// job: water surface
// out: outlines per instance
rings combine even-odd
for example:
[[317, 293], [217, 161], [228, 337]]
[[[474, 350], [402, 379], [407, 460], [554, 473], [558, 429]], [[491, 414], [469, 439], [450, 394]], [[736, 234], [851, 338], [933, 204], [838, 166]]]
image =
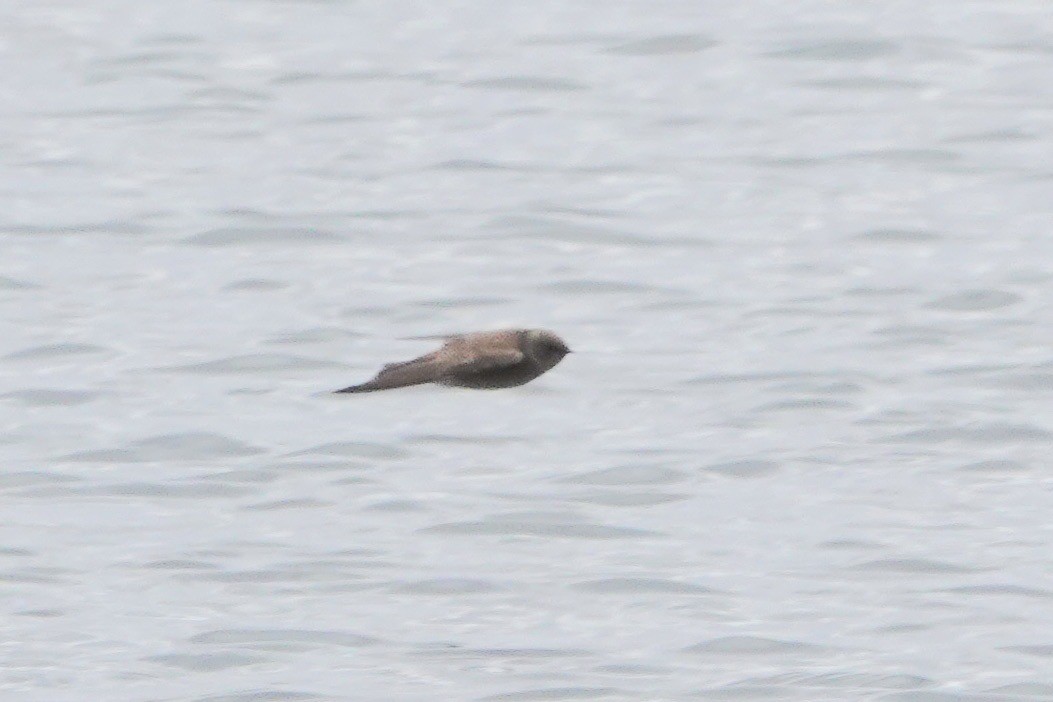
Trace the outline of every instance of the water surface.
[[[6, 77], [0, 125], [0, 315], [0, 573], [5, 641], [0, 688], [21, 700], [726, 700], [1022, 701], [1053, 698], [1052, 361], [1053, 183], [1053, 12], [1047, 2], [825, 3], [405, 3], [260, 1], [162, 3], [18, 1], [0, 8], [0, 69]], [[423, 388], [353, 398], [328, 394], [435, 343], [411, 337], [508, 326], [556, 328], [578, 352], [534, 384], [500, 394]]]

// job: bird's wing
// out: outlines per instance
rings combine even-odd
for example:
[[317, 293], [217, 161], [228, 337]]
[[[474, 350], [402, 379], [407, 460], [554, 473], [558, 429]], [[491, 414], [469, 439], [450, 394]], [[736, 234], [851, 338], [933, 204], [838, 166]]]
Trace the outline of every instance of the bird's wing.
[[339, 393], [352, 393], [367, 392], [416, 385], [435, 381], [441, 375], [435, 360], [438, 354], [434, 352], [409, 361], [386, 364], [374, 378], [364, 383], [335, 391]]
[[522, 362], [526, 358], [522, 352], [515, 349], [487, 349], [473, 355], [461, 362], [448, 368], [447, 374], [459, 377], [465, 377], [512, 367]]

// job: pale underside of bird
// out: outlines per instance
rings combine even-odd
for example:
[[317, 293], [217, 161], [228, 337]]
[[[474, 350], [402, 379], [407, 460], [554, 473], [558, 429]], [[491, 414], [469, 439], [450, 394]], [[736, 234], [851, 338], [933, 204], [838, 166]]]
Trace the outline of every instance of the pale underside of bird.
[[429, 383], [478, 389], [493, 389], [513, 387], [527, 383], [549, 370], [561, 361], [570, 351], [564, 341], [554, 333], [546, 330], [511, 329], [450, 336], [439, 350], [411, 360], [388, 364], [371, 380], [335, 391], [339, 393], [363, 393]]

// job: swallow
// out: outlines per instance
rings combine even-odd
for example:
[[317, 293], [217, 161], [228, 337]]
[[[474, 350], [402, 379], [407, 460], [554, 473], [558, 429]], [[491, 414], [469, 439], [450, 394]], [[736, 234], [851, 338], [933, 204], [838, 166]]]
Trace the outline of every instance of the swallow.
[[363, 393], [429, 383], [477, 389], [495, 389], [519, 386], [531, 381], [557, 365], [571, 350], [559, 336], [547, 330], [523, 330], [513, 329], [449, 336], [441, 349], [408, 361], [387, 364], [369, 381], [334, 391], [338, 393]]

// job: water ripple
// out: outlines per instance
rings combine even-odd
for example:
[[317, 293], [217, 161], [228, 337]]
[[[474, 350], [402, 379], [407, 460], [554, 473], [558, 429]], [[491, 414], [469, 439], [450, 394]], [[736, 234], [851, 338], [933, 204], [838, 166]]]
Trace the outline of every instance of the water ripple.
[[901, 50], [899, 44], [890, 41], [867, 39], [838, 39], [818, 42], [800, 44], [767, 53], [767, 57], [800, 60], [837, 61], [868, 61], [888, 56]]
[[704, 641], [684, 649], [684, 652], [711, 655], [746, 655], [757, 656], [795, 654], [807, 654], [814, 655], [824, 651], [823, 647], [797, 641], [787, 641], [754, 636], [725, 636]]
[[241, 227], [227, 227], [214, 229], [186, 238], [183, 242], [193, 245], [210, 247], [247, 246], [332, 244], [340, 242], [342, 238], [334, 234], [323, 230], [286, 227], [259, 228]]
[[964, 574], [982, 572], [981, 568], [963, 566], [947, 562], [918, 558], [889, 558], [869, 561], [856, 565], [855, 569], [859, 570], [926, 575]]
[[296, 371], [304, 372], [325, 369], [345, 369], [349, 367], [340, 363], [294, 355], [258, 353], [231, 357], [194, 364], [157, 369], [156, 370], [219, 375], [234, 374], [269, 374]]
[[557, 702], [563, 700], [582, 700], [612, 698], [624, 699], [625, 691], [612, 688], [600, 687], [555, 687], [553, 688], [538, 688], [486, 696], [478, 699], [487, 702]]
[[967, 442], [981, 444], [1009, 444], [1023, 442], [1046, 443], [1053, 439], [1053, 433], [1043, 428], [1027, 423], [1014, 424], [1002, 422], [990, 422], [992, 423], [961, 426], [937, 427], [905, 432], [886, 437], [880, 441], [891, 443], [907, 443], [938, 444], [948, 442]]
[[419, 533], [471, 536], [531, 536], [576, 539], [622, 539], [649, 538], [660, 536], [657, 532], [637, 528], [607, 525], [562, 519], [553, 521], [546, 519], [537, 519], [529, 514], [506, 514], [492, 516], [482, 520], [444, 523], [421, 529]]
[[686, 54], [697, 53], [716, 46], [718, 42], [711, 38], [696, 34], [675, 34], [656, 36], [616, 45], [604, 49], [604, 53], [629, 56], [644, 56]]
[[264, 449], [246, 444], [228, 437], [207, 432], [185, 432], [154, 436], [132, 442], [128, 447], [83, 451], [62, 456], [59, 460], [79, 462], [138, 462], [180, 460], [192, 461], [220, 458], [246, 457], [265, 453]]
[[150, 662], [196, 672], [212, 672], [251, 665], [265, 661], [264, 657], [243, 655], [232, 653], [219, 652], [206, 654], [168, 654], [151, 656], [144, 659]]
[[313, 650], [333, 646], [349, 648], [358, 648], [375, 644], [379, 641], [372, 637], [342, 631], [302, 629], [262, 629], [241, 628], [237, 629], [220, 629], [204, 632], [191, 637], [187, 640], [192, 644], [235, 646], [251, 649], [272, 650], [276, 647], [290, 647], [294, 650]]
[[687, 474], [683, 471], [662, 466], [644, 465], [635, 466], [631, 465], [596, 470], [557, 478], [557, 482], [582, 485], [603, 485], [607, 486], [622, 485], [658, 485], [678, 483], [687, 479]]
[[715, 591], [700, 585], [661, 578], [623, 577], [619, 578], [609, 578], [578, 583], [573, 587], [584, 591], [601, 594], [711, 594]]

